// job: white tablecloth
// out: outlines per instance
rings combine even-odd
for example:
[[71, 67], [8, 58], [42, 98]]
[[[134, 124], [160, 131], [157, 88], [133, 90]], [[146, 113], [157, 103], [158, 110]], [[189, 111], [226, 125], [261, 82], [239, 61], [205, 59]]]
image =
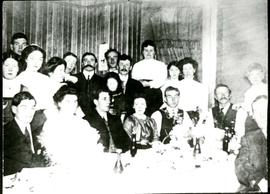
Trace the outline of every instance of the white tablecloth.
[[234, 170], [234, 158], [221, 154], [223, 157], [219, 157], [211, 159], [206, 157], [202, 159], [200, 168], [195, 168], [195, 161], [191, 152], [183, 153], [179, 150], [172, 150], [162, 153], [158, 153], [152, 148], [147, 150], [139, 150], [136, 156], [132, 158], [129, 152], [121, 155], [121, 161], [125, 170], [120, 174], [114, 174], [113, 168], [117, 158], [117, 154], [104, 154], [104, 157], [98, 161], [93, 158], [94, 162], [87, 167], [83, 167], [77, 166], [69, 169], [56, 167], [24, 169], [14, 177], [15, 175], [6, 176], [3, 180], [3, 193], [6, 194], [12, 193], [13, 194], [35, 193], [39, 194], [70, 193], [76, 193], [80, 194], [87, 193], [145, 193], [176, 193], [231, 192], [235, 192], [239, 185]]

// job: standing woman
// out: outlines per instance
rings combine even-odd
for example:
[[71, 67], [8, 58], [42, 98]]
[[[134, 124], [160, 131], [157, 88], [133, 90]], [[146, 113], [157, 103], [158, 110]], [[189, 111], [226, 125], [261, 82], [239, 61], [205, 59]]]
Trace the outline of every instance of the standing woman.
[[162, 104], [163, 104], [162, 93], [160, 89], [160, 88], [164, 83], [167, 77], [167, 71], [165, 63], [162, 62], [155, 59], [156, 57], [156, 51], [157, 53], [156, 44], [151, 40], [145, 40], [142, 44], [142, 54], [144, 59], [134, 64], [133, 69], [131, 74], [133, 79], [137, 80], [141, 82], [144, 88], [144, 92], [146, 95], [146, 99], [149, 104], [148, 103], [148, 108], [146, 111], [146, 115], [150, 116], [152, 113], [159, 109]]
[[181, 77], [182, 78], [181, 74], [181, 70], [179, 65], [178, 62], [179, 61], [173, 61], [169, 63], [167, 67], [167, 71], [168, 75], [167, 79], [166, 79], [164, 84], [161, 88], [161, 89], [163, 96], [163, 100], [164, 98], [164, 92], [167, 87], [170, 86], [177, 88], [178, 88]]
[[[198, 120], [203, 121], [205, 118], [207, 114], [208, 110], [208, 92], [207, 87], [198, 81], [197, 75], [198, 67], [198, 63], [190, 57], [186, 57], [186, 58], [180, 60], [179, 63], [181, 71], [183, 75], [184, 79], [179, 82], [179, 87], [178, 87], [181, 93], [181, 98], [179, 102], [179, 108], [192, 114], [189, 115], [192, 117], [196, 117], [197, 122]], [[199, 115], [197, 114], [199, 111]]]
[[136, 140], [138, 147], [139, 148], [144, 149], [149, 148], [151, 147], [151, 143], [155, 141], [158, 141], [159, 137], [158, 135], [157, 126], [155, 120], [145, 115], [145, 111], [147, 106], [146, 101], [144, 95], [136, 95], [134, 99], [134, 105], [133, 107], [135, 111], [135, 113], [131, 115], [125, 120], [124, 124], [124, 128], [127, 133], [131, 139], [132, 133], [136, 133]]
[[24, 89], [28, 91], [33, 95], [37, 102], [36, 106], [37, 110], [41, 109], [45, 109], [47, 104], [48, 98], [47, 99], [48, 87], [49, 77], [41, 73], [40, 73], [44, 63], [46, 57], [46, 53], [43, 49], [36, 45], [28, 45], [22, 52], [21, 58], [21, 62], [25, 68], [18, 76], [18, 78], [19, 82], [23, 85]]

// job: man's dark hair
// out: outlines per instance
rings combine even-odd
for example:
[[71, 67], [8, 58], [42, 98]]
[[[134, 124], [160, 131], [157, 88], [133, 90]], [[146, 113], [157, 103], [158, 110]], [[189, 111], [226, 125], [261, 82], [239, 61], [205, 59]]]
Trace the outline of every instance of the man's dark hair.
[[114, 52], [117, 53], [119, 59], [119, 57], [120, 53], [115, 49], [113, 48], [111, 48], [107, 50], [104, 55], [107, 61], [108, 57], [108, 55], [110, 52]]
[[84, 56], [92, 55], [95, 59], [96, 64], [98, 61], [96, 56], [94, 56], [96, 55], [90, 52], [86, 52], [82, 55], [81, 62], [83, 62], [83, 59], [86, 57]]
[[73, 54], [75, 53], [70, 52], [66, 52], [63, 56], [63, 59], [68, 56], [72, 56], [76, 58], [77, 60], [77, 55]]
[[32, 99], [36, 102], [35, 98], [32, 96], [32, 94], [26, 91], [23, 91], [18, 93], [13, 97], [12, 102], [12, 106], [16, 106], [16, 107], [20, 104], [22, 100], [32, 100]]
[[60, 88], [54, 95], [53, 98], [56, 104], [62, 101], [66, 95], [74, 95], [78, 96], [78, 94], [76, 88], [72, 86], [67, 84], [68, 85], [64, 85], [61, 87]]
[[100, 88], [96, 90], [93, 91], [93, 100], [98, 100], [99, 98], [100, 93], [104, 92], [109, 94], [109, 92], [107, 88], [103, 87], [101, 88]]
[[23, 38], [26, 40], [26, 41], [28, 45], [28, 40], [27, 36], [23, 33], [21, 32], [20, 32], [13, 34], [13, 35], [11, 39], [11, 44], [14, 44], [14, 42], [16, 39]]
[[219, 84], [217, 84], [214, 90], [215, 95], [216, 93], [217, 88], [222, 87], [224, 87], [228, 89], [230, 96], [231, 94], [231, 90], [228, 85], [221, 83]]
[[130, 65], [132, 63], [132, 59], [129, 55], [123, 54], [119, 56], [118, 61], [123, 60], [123, 61], [128, 60], [130, 61]]
[[155, 49], [154, 50], [156, 54], [156, 45], [153, 40], [146, 40], [142, 43], [141, 48], [141, 52], [143, 52], [144, 48], [150, 46], [151, 46]]
[[180, 90], [177, 88], [170, 86], [169, 86], [165, 89], [164, 94], [165, 98], [166, 97], [166, 93], [169, 91], [176, 91], [180, 96]]

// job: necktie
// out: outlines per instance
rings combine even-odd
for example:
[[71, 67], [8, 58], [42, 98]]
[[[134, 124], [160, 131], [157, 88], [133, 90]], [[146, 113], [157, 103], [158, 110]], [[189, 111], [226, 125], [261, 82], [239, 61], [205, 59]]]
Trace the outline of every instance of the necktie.
[[31, 138], [29, 133], [26, 127], [25, 130], [25, 140], [27, 141], [25, 141], [27, 145], [27, 147], [28, 145], [31, 150]]
[[103, 119], [105, 123], [109, 133], [109, 152], [113, 153], [114, 152], [116, 151], [116, 148], [113, 140], [109, 126], [107, 121], [103, 116], [102, 120]]
[[90, 96], [90, 75], [88, 75], [87, 80], [87, 88], [86, 89], [88, 99]]

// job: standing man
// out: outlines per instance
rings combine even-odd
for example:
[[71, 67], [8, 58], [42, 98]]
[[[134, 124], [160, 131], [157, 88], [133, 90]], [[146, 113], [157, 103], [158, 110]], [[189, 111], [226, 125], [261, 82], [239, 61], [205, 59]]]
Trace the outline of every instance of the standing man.
[[122, 87], [124, 95], [126, 113], [125, 118], [133, 113], [133, 105], [135, 94], [141, 93], [143, 92], [143, 88], [142, 84], [138, 81], [131, 78], [130, 73], [132, 69], [132, 61], [131, 57], [125, 54], [119, 56], [119, 60], [118, 67], [119, 76], [122, 82]]
[[13, 120], [8, 123], [4, 126], [4, 176], [12, 174], [19, 172], [24, 168], [26, 168], [42, 166], [42, 162], [41, 158], [38, 154], [40, 148], [38, 145], [36, 136], [32, 130], [30, 123], [32, 121], [35, 111], [36, 102], [33, 96], [28, 92], [20, 92], [15, 95], [12, 102], [12, 110], [15, 116]]
[[85, 119], [89, 122], [92, 127], [96, 128], [100, 135], [100, 139], [99, 139], [98, 143], [101, 143], [104, 147], [104, 151], [107, 152], [116, 152], [116, 149], [122, 149], [123, 153], [129, 149], [130, 141], [129, 137], [123, 128], [120, 117], [112, 115], [107, 111], [109, 111], [110, 99], [109, 92], [105, 89], [99, 89], [99, 90], [95, 92], [94, 96], [93, 101], [96, 107], [95, 108], [91, 113], [85, 116]]
[[140, 61], [135, 64], [134, 65], [132, 72], [132, 78], [141, 82], [144, 88], [144, 92], [146, 95], [146, 101], [149, 102], [148, 107], [147, 111], [146, 109], [146, 114], [149, 116], [155, 111], [159, 109], [163, 102], [162, 93], [160, 89], [160, 87], [164, 84], [166, 79], [167, 79], [167, 69], [166, 64], [162, 62], [155, 59], [156, 57], [156, 47], [155, 43], [151, 40], [147, 40], [142, 43], [142, 54], [144, 59]]
[[93, 53], [87, 52], [82, 55], [82, 72], [76, 74], [75, 76], [76, 76], [78, 80], [75, 84], [79, 94], [79, 105], [84, 113], [85, 114], [87, 114], [93, 110], [95, 106], [94, 107], [93, 100], [93, 93], [102, 87], [103, 87], [104, 82], [102, 77], [101, 77], [95, 73], [95, 70], [97, 66], [97, 59], [96, 57]]
[[[13, 58], [17, 60], [18, 62], [20, 59], [20, 58], [22, 51], [29, 43], [28, 44], [28, 39], [26, 35], [23, 33], [19, 32], [14, 34], [13, 35], [11, 39], [10, 50], [6, 51], [8, 52], [3, 53], [2, 57], [5, 58]], [[21, 66], [19, 68], [19, 72], [23, 71], [25, 67]]]
[[110, 50], [106, 51], [105, 56], [105, 58], [107, 62], [108, 67], [108, 71], [106, 72], [113, 72], [118, 73], [118, 62], [119, 58], [118, 60], [120, 54], [119, 53], [116, 49], [111, 49], [113, 48], [109, 49]]

